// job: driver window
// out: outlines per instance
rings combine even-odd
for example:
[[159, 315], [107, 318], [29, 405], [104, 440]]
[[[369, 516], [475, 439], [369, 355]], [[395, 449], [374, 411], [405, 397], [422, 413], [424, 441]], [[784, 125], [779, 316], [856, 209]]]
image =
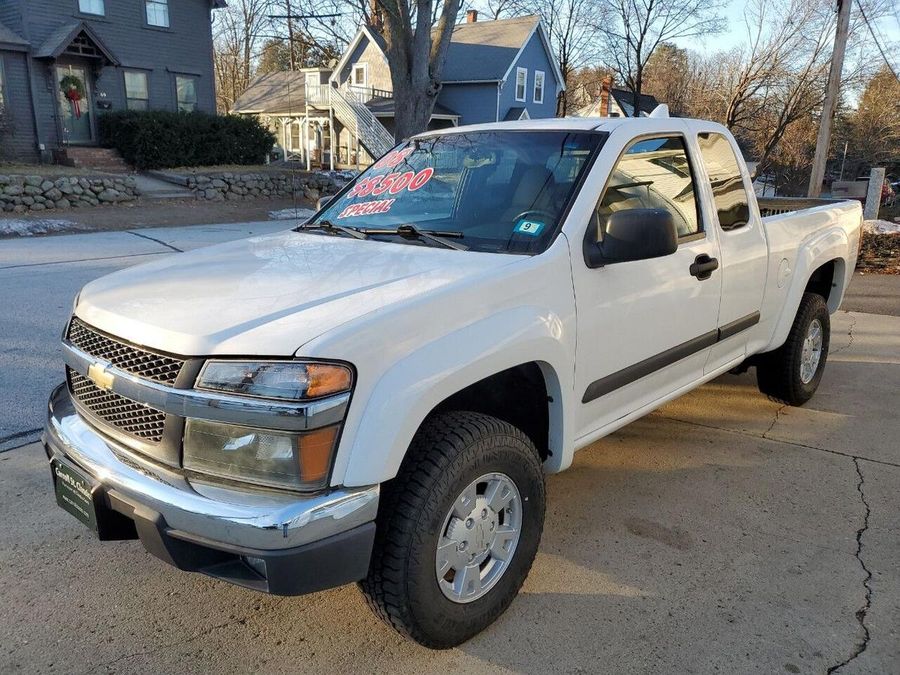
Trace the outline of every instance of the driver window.
[[596, 234], [596, 240], [601, 241], [606, 228], [606, 223], [611, 213], [624, 209], [653, 208], [668, 210], [673, 216], [679, 237], [685, 237], [700, 233], [700, 229], [693, 179], [683, 139], [679, 135], [637, 140], [629, 145], [619, 159], [611, 174], [603, 194], [595, 209], [592, 226]]

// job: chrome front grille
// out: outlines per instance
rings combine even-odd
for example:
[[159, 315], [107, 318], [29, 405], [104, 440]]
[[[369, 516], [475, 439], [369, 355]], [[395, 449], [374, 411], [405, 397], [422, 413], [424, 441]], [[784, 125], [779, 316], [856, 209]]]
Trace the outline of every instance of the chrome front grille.
[[67, 367], [70, 392], [77, 401], [101, 421], [146, 442], [158, 443], [162, 440], [166, 416], [164, 412], [114, 393], [99, 388], [88, 378]]
[[107, 361], [117, 368], [132, 374], [165, 384], [174, 384], [184, 364], [183, 360], [160, 354], [119, 341], [95, 330], [77, 318], [73, 317], [68, 332], [67, 339], [80, 350], [97, 358]]

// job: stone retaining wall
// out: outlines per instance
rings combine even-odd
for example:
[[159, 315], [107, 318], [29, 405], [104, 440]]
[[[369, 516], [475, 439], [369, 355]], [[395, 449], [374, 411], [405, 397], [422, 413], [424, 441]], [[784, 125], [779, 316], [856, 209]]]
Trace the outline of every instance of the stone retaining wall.
[[27, 211], [40, 211], [112, 204], [135, 200], [139, 195], [133, 176], [66, 176], [62, 177], [40, 176], [0, 175], [0, 211], [6, 212], [23, 213]]
[[186, 186], [194, 192], [198, 198], [219, 201], [253, 199], [263, 197], [301, 197], [314, 202], [322, 196], [337, 192], [339, 186], [331, 177], [321, 174], [306, 173], [274, 172], [240, 173], [225, 172], [206, 175], [192, 174], [183, 177], [186, 181]]

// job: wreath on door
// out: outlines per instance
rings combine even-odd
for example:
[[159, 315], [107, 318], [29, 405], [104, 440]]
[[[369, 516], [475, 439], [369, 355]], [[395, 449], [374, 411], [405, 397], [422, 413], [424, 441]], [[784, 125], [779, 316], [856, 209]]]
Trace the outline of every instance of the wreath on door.
[[82, 79], [74, 75], [69, 74], [61, 78], [60, 83], [60, 88], [65, 98], [69, 100], [75, 118], [80, 120], [81, 114], [81, 102], [85, 97], [85, 87]]

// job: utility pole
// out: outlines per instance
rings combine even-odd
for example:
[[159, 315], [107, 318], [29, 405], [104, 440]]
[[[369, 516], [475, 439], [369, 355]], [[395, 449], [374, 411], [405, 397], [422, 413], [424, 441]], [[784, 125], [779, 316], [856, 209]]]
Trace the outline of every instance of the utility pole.
[[852, 0], [837, 0], [838, 18], [826, 94], [824, 100], [808, 192], [809, 198], [817, 198], [820, 193], [825, 171], [831, 137], [831, 129], [835, 110], [839, 96], [840, 83], [849, 28], [849, 17]]
[[[289, 53], [290, 69], [292, 72], [297, 70], [296, 56], [295, 49], [294, 39], [293, 20], [291, 4], [291, 0], [285, 0], [289, 48]], [[843, 0], [848, 3], [852, 0]]]

